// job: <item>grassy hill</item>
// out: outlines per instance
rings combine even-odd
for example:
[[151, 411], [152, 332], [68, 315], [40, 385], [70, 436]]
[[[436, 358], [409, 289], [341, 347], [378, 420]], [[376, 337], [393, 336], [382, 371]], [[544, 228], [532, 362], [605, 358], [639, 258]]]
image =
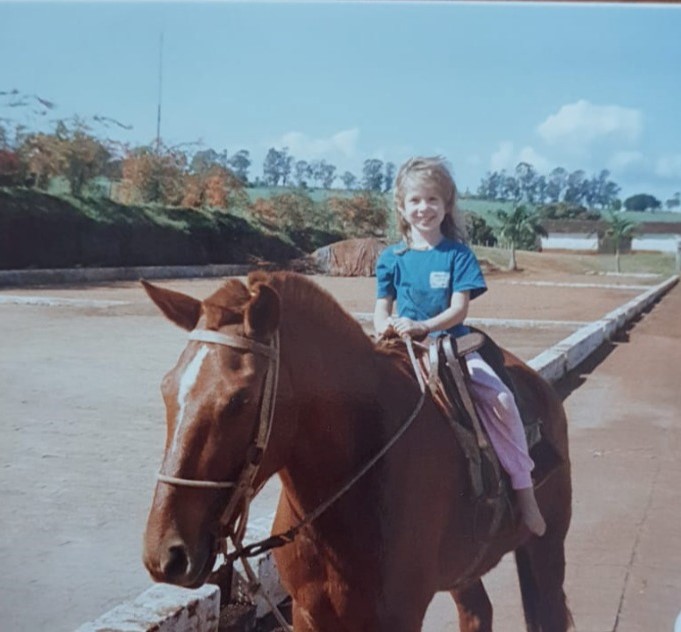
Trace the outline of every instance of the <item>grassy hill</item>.
[[77, 198], [53, 195], [32, 189], [18, 188], [0, 188], [0, 269], [87, 266], [183, 265], [217, 263], [243, 263], [263, 259], [275, 262], [284, 262], [302, 255], [302, 251], [289, 236], [269, 231], [244, 217], [212, 210], [198, 210], [150, 205], [128, 206], [116, 203], [106, 198]]

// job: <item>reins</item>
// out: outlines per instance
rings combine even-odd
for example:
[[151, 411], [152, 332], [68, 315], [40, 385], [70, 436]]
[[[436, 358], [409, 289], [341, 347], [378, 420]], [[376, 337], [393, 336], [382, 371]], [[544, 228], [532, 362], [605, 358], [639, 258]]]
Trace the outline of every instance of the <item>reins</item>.
[[413, 368], [419, 384], [421, 395], [414, 409], [410, 415], [385, 445], [353, 476], [333, 495], [313, 510], [304, 516], [298, 523], [288, 530], [234, 551], [225, 558], [229, 560], [240, 558], [257, 556], [270, 550], [292, 542], [300, 530], [310, 524], [324, 513], [346, 493], [385, 455], [407, 430], [418, 415], [425, 401], [427, 395], [426, 386], [418, 366], [414, 352], [412, 338], [404, 338]]
[[[229, 335], [210, 330], [194, 330], [189, 335], [190, 340], [242, 349], [268, 357], [269, 365], [263, 387], [259, 423], [255, 438], [248, 451], [250, 453], [237, 481], [212, 481], [181, 478], [158, 473], [157, 481], [172, 485], [196, 488], [222, 489], [236, 488], [219, 519], [219, 524], [223, 528], [229, 524], [239, 504], [244, 503], [227, 535], [221, 534], [217, 539], [217, 551], [223, 555], [227, 564], [239, 558], [249, 578], [249, 587], [257, 592], [259, 584], [248, 559], [292, 542], [300, 530], [309, 525], [323, 514], [355, 485], [392, 447], [408, 429], [421, 411], [428, 392], [416, 359], [411, 338], [404, 337], [408, 352], [421, 392], [420, 397], [413, 411], [387, 443], [353, 476], [337, 492], [306, 515], [290, 529], [244, 547], [243, 543], [251, 501], [256, 492], [252, 485], [259, 469], [271, 432], [279, 370], [279, 350], [278, 333], [274, 336], [270, 345], [265, 345], [244, 337]], [[288, 630], [292, 630], [267, 594], [262, 592], [276, 618]], [[234, 552], [227, 554], [227, 539], [233, 540]]]

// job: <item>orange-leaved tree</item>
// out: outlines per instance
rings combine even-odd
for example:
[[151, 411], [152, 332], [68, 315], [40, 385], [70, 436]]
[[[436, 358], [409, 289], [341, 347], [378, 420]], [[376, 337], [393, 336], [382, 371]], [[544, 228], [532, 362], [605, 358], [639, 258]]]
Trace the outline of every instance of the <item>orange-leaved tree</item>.
[[379, 237], [384, 236], [388, 223], [388, 204], [383, 196], [367, 192], [362, 192], [349, 197], [332, 196], [327, 201], [327, 207], [334, 221], [338, 223], [343, 233], [350, 237], [365, 237], [372, 236]]

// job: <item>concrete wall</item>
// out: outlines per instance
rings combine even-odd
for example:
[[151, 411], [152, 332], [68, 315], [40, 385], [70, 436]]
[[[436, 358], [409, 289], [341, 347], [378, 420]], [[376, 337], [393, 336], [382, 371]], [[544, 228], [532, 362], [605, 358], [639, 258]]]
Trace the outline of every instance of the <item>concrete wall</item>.
[[677, 235], [642, 235], [632, 238], [631, 251], [647, 251], [662, 252], [676, 254], [681, 245], [681, 236]]
[[597, 235], [590, 235], [566, 233], [551, 233], [546, 237], [541, 237], [540, 240], [542, 250], [572, 250], [590, 252], [588, 251], [598, 252], [599, 243]]

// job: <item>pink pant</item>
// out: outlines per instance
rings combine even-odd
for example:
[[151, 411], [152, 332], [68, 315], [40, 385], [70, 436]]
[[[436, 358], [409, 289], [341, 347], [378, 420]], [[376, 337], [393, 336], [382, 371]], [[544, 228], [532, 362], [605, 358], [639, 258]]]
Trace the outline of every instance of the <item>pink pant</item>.
[[531, 473], [534, 464], [528, 453], [527, 441], [521, 418], [513, 395], [508, 388], [478, 353], [467, 354], [467, 364], [471, 378], [471, 390], [477, 412], [490, 438], [491, 443], [498, 457], [500, 464], [509, 475], [513, 489], [521, 489], [532, 487]]

